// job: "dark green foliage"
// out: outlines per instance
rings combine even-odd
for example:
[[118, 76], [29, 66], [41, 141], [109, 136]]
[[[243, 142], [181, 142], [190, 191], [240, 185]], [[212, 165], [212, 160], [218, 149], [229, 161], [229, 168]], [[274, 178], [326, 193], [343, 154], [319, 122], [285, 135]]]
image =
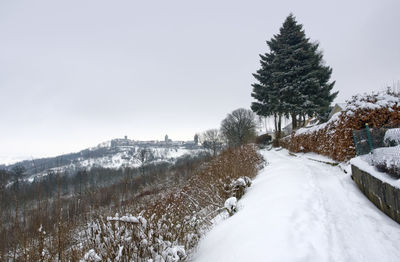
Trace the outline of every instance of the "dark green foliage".
[[310, 38], [307, 38], [301, 24], [297, 24], [294, 16], [291, 13], [286, 19], [281, 28], [279, 34], [273, 36], [271, 40], [267, 42], [270, 52], [260, 56], [261, 60], [261, 68], [253, 75], [257, 81], [253, 86], [252, 96], [257, 101], [252, 103], [251, 107], [253, 111], [262, 116], [281, 116], [283, 115], [292, 117], [293, 128], [296, 128], [299, 120], [304, 120], [306, 116], [313, 116], [311, 115], [323, 116], [329, 108], [330, 104], [336, 96], [338, 92], [332, 93], [331, 92], [335, 82], [329, 82], [333, 70], [329, 67], [324, 65], [322, 52], [318, 50], [319, 44], [310, 42]]
[[326, 110], [321, 110], [321, 111], [318, 116], [318, 119], [320, 123], [324, 123], [328, 121], [329, 119], [329, 115], [331, 111], [332, 111], [334, 107], [332, 106], [330, 106], [325, 109]]

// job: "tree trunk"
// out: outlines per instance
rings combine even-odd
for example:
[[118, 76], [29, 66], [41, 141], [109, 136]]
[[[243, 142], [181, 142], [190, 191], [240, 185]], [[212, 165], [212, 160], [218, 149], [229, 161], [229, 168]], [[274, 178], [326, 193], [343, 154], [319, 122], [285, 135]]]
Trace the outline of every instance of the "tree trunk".
[[297, 117], [295, 113], [291, 113], [292, 123], [292, 130], [295, 130], [297, 127], [297, 120], [296, 116]]
[[282, 121], [282, 115], [283, 114], [279, 113], [278, 120], [278, 139], [282, 138], [281, 137], [282, 126], [281, 128]]
[[266, 132], [267, 134], [268, 130], [267, 117], [264, 117], [265, 133]]

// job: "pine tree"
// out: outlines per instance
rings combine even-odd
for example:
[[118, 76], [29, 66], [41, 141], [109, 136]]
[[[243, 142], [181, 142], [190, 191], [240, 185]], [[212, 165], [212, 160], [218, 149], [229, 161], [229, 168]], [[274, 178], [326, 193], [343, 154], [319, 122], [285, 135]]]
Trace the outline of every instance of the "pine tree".
[[278, 34], [273, 36], [271, 40], [266, 42], [271, 52], [261, 56], [261, 67], [254, 76], [258, 82], [253, 85], [253, 91], [252, 95], [258, 102], [252, 103], [252, 109], [258, 114], [264, 116], [276, 115], [281, 116], [291, 116], [292, 120], [292, 127], [296, 129], [298, 120], [302, 118], [304, 122], [306, 116], [318, 115], [322, 116], [338, 93], [330, 93], [335, 82], [329, 82], [333, 70], [329, 67], [324, 65], [322, 52], [318, 50], [318, 43], [311, 43], [309, 38], [306, 38], [302, 25], [297, 23], [294, 16], [291, 13], [286, 19]]
[[277, 133], [277, 137], [280, 137], [281, 129], [281, 119], [283, 114], [285, 113], [284, 108], [284, 103], [281, 98], [282, 98], [279, 87], [274, 81], [272, 63], [274, 59], [274, 54], [270, 54], [266, 53], [265, 55], [260, 55], [261, 68], [253, 75], [259, 83], [255, 83], [252, 85], [253, 87], [252, 97], [260, 102], [252, 102], [251, 109], [257, 114], [266, 117], [270, 116], [274, 116], [275, 129]]

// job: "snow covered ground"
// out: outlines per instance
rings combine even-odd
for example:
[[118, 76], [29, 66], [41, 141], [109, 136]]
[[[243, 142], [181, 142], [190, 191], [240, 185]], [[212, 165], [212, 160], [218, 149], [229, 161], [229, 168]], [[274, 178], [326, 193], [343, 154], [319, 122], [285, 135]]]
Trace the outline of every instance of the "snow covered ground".
[[239, 211], [233, 216], [219, 223], [201, 240], [197, 252], [194, 256], [195, 262], [252, 261], [338, 261], [400, 261], [400, 226], [375, 207], [360, 191], [351, 179], [350, 174], [346, 174], [338, 167], [310, 160], [307, 155], [290, 156], [286, 150], [278, 151], [262, 151], [269, 164], [259, 174], [251, 187], [239, 203]]

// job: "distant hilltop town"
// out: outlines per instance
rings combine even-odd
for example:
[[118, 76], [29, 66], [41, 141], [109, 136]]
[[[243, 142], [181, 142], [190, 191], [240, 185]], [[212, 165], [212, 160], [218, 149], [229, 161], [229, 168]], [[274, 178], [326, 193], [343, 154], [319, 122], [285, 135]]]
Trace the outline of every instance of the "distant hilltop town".
[[121, 147], [129, 147], [138, 146], [143, 147], [147, 146], [152, 147], [182, 147], [189, 148], [198, 147], [198, 145], [194, 140], [190, 141], [174, 141], [167, 136], [169, 135], [165, 135], [165, 137], [164, 141], [153, 140], [147, 141], [136, 141], [132, 139], [128, 139], [128, 136], [124, 136], [124, 138], [120, 138], [112, 139], [110, 143], [110, 147], [112, 148]]
[[[84, 149], [78, 152], [69, 153], [53, 157], [25, 160], [9, 165], [2, 165], [0, 162], [0, 169], [5, 169], [10, 170], [15, 166], [23, 166], [25, 169], [25, 174], [30, 175], [37, 174], [41, 172], [46, 172], [51, 169], [58, 168], [63, 168], [63, 172], [69, 169], [74, 170], [85, 165], [88, 166], [88, 163], [94, 163], [98, 166], [102, 166], [110, 167], [111, 163], [119, 167], [124, 161], [132, 159], [132, 155], [140, 148], [146, 148], [151, 149], [159, 155], [168, 152], [174, 152], [175, 156], [185, 153], [195, 152], [203, 147], [194, 141], [173, 141], [166, 135], [164, 141], [150, 140], [152, 141], [136, 141], [125, 136], [122, 138], [117, 138], [101, 143], [95, 147]], [[112, 163], [116, 161], [119, 163]]]

